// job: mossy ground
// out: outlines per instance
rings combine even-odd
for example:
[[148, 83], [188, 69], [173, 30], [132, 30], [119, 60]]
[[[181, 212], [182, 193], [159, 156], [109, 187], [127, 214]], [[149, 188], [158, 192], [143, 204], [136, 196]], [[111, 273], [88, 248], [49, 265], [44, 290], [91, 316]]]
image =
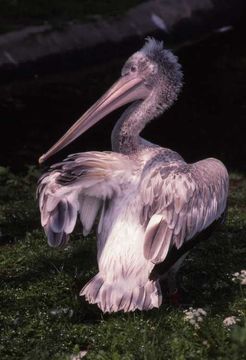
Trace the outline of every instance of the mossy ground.
[[[49, 248], [39, 222], [39, 215], [35, 198], [35, 188], [38, 171], [31, 167], [24, 175], [14, 175], [5, 168], [0, 168], [0, 220], [1, 240], [0, 265], [0, 319], [1, 331], [0, 360], [21, 359], [59, 360], [66, 359], [82, 350], [88, 350], [86, 359], [120, 360], [141, 359], [169, 359], [173, 360], [192, 359], [219, 359], [223, 360], [246, 359], [246, 288], [232, 281], [232, 274], [246, 267], [246, 178], [232, 173], [228, 215], [227, 223], [219, 229], [208, 242], [200, 244], [189, 255], [182, 270], [181, 281], [189, 295], [189, 304], [195, 308], [202, 307], [208, 312], [198, 331], [184, 319], [184, 314], [182, 310], [163, 304], [160, 309], [142, 313], [104, 315], [94, 306], [88, 305], [79, 295], [80, 288], [96, 271], [96, 248], [94, 235], [82, 239], [79, 226], [66, 250], [56, 250]], [[240, 322], [229, 330], [223, 326], [223, 319], [231, 314], [240, 318]]]

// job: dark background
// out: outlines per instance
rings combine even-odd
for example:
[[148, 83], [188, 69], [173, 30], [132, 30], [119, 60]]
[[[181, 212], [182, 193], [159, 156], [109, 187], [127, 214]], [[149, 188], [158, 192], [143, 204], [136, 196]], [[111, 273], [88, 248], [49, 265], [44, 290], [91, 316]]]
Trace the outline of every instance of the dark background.
[[[179, 152], [187, 161], [192, 162], [205, 157], [216, 157], [223, 161], [230, 170], [245, 171], [245, 130], [246, 108], [245, 98], [246, 92], [246, 43], [245, 39], [246, 27], [246, 17], [243, 12], [230, 30], [225, 32], [211, 32], [187, 44], [183, 44], [177, 48], [175, 34], [165, 40], [170, 47], [174, 47], [184, 71], [184, 88], [176, 104], [161, 117], [150, 124], [142, 134], [146, 139]], [[79, 52], [48, 58], [34, 64], [26, 64], [17, 70], [1, 72], [0, 91], [0, 133], [1, 137], [0, 166], [8, 166], [15, 171], [23, 171], [27, 165], [37, 165], [38, 157], [48, 149], [68, 128], [119, 76], [121, 67], [128, 57], [143, 45], [145, 39], [138, 37], [117, 45], [95, 49], [93, 56], [97, 61], [85, 61], [85, 53]], [[102, 121], [49, 161], [49, 164], [60, 159], [73, 152], [92, 150], [110, 150], [110, 135], [113, 126], [123, 109], [120, 109]], [[156, 33], [156, 37], [162, 39], [163, 35]]]

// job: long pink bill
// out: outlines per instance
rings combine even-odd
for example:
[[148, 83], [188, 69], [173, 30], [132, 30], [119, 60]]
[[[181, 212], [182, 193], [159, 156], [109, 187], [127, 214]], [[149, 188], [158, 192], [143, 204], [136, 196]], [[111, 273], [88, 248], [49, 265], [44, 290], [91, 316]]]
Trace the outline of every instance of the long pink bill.
[[61, 138], [44, 154], [39, 159], [40, 164], [47, 160], [51, 156], [66, 146], [107, 115], [118, 108], [126, 104], [137, 100], [146, 98], [149, 93], [149, 91], [144, 84], [142, 79], [136, 76], [127, 75], [120, 78], [98, 101], [87, 110]]

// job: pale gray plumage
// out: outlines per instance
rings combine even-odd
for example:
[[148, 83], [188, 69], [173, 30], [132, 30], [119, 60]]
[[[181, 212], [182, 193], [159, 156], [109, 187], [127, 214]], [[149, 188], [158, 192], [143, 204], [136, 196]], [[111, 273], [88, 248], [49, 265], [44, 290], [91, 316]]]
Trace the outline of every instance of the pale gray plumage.
[[146, 235], [144, 242], [144, 251], [145, 257], [155, 263], [162, 262], [166, 257], [170, 244], [175, 245], [178, 250], [181, 247], [185, 239], [189, 240], [204, 229], [211, 225], [216, 218], [225, 211], [227, 195], [222, 193], [227, 189], [227, 174], [222, 163], [215, 159], [208, 159], [189, 165], [179, 163], [175, 169], [171, 165], [171, 170], [166, 166], [161, 177], [161, 167], [157, 163], [158, 171], [153, 178], [151, 174], [153, 169], [149, 169], [149, 175], [142, 180], [142, 188], [145, 193], [144, 199], [145, 207], [144, 212], [146, 218], [150, 220], [147, 226]]
[[[183, 249], [184, 245], [221, 218], [225, 211], [228, 192], [228, 175], [225, 167], [220, 161], [212, 158], [188, 165], [180, 155], [171, 150], [162, 148], [146, 141], [139, 136], [146, 123], [159, 115], [176, 100], [182, 85], [182, 72], [176, 57], [169, 51], [164, 49], [162, 43], [152, 39], [148, 39], [143, 49], [131, 56], [122, 69], [122, 78], [82, 116], [75, 124], [41, 159], [41, 162], [65, 146], [111, 111], [124, 104], [133, 101], [131, 105], [122, 115], [115, 126], [112, 135], [112, 147], [114, 152], [88, 152], [71, 155], [63, 162], [52, 166], [49, 172], [40, 177], [38, 192], [42, 223], [51, 246], [63, 246], [68, 241], [69, 235], [74, 229], [78, 213], [82, 224], [84, 237], [90, 232], [99, 213], [98, 234], [98, 261], [99, 273], [80, 291], [90, 303], [95, 303], [105, 312], [145, 310], [160, 306], [162, 300], [159, 279], [149, 279], [155, 266], [163, 263], [173, 249]], [[181, 260], [176, 259], [178, 264], [171, 268], [172, 273], [176, 272]]]

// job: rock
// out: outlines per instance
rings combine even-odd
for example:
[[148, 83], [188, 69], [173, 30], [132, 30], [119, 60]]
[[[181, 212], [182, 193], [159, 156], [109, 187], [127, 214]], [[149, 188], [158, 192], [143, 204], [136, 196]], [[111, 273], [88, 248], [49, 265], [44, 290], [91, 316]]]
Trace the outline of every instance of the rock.
[[[25, 63], [30, 62], [32, 63], [51, 56], [55, 56], [74, 51], [86, 50], [87, 54], [93, 49], [108, 42], [113, 46], [122, 42], [130, 38], [139, 37], [143, 38], [150, 34], [157, 33], [162, 36], [172, 33], [174, 29], [178, 27], [178, 33], [184, 33], [185, 27], [193, 27], [196, 31], [199, 26], [204, 28], [210, 31], [211, 23], [207, 18], [218, 19], [223, 18], [222, 25], [219, 19], [219, 26], [228, 26], [227, 19], [231, 17], [233, 21], [239, 17], [241, 13], [241, 9], [245, 2], [244, 0], [237, 0], [235, 5], [235, 0], [163, 0], [155, 1], [151, 0], [143, 3], [131, 9], [124, 15], [120, 17], [105, 19], [99, 17], [88, 23], [80, 24], [67, 23], [62, 25], [58, 29], [48, 24], [41, 26], [31, 26], [18, 31], [4, 34], [0, 36], [0, 68], [8, 69], [15, 69]], [[214, 26], [216, 29], [216, 19]], [[179, 27], [179, 23], [184, 25]], [[223, 16], [226, 12], [227, 16]]]

